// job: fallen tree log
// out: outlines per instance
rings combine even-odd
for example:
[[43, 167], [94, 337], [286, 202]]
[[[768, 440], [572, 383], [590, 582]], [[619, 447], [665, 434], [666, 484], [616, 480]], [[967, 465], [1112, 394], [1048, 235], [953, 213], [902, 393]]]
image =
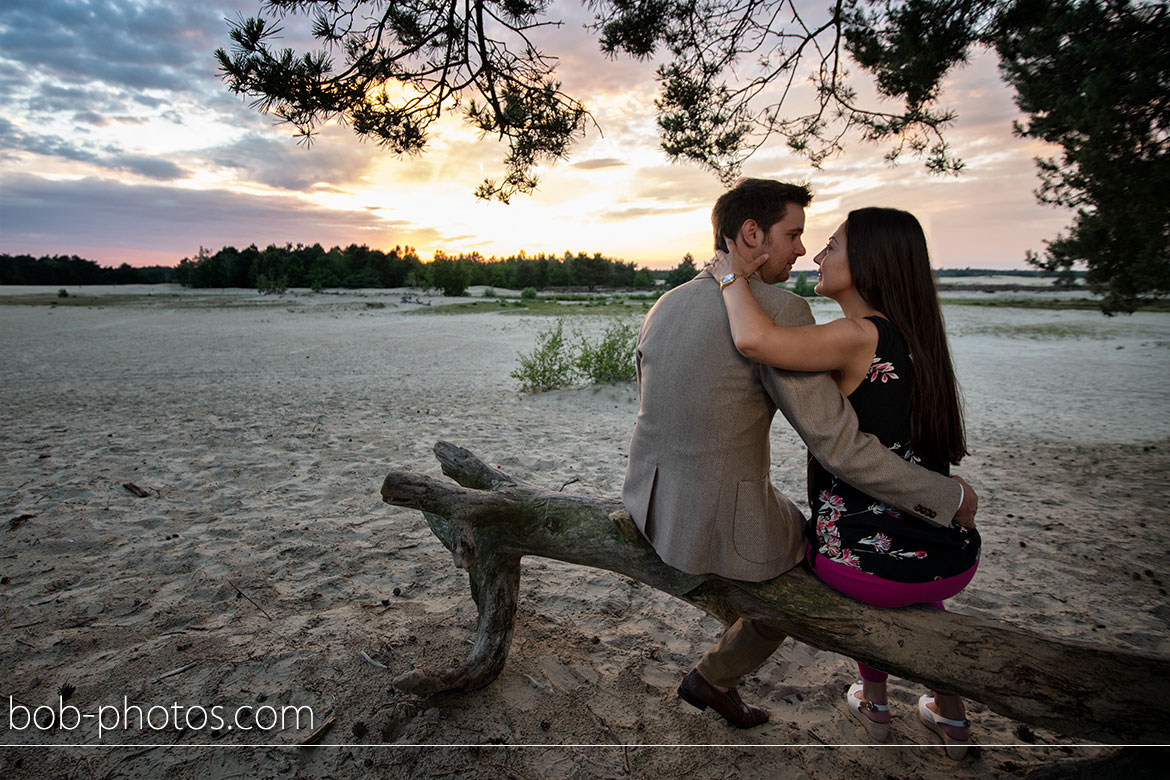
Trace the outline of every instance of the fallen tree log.
[[800, 566], [770, 581], [752, 583], [686, 574], [665, 564], [641, 536], [620, 501], [552, 492], [527, 484], [491, 467], [463, 448], [441, 441], [433, 448], [445, 474], [459, 485], [416, 473], [391, 470], [380, 489], [385, 503], [421, 510], [432, 530], [467, 572], [479, 615], [473, 648], [464, 664], [444, 670], [413, 670], [392, 680], [396, 688], [419, 694], [475, 689], [489, 684], [502, 670], [511, 641], [519, 587], [521, 556], [534, 555], [618, 572], [695, 605], [727, 625], [740, 616], [766, 620], [798, 640], [818, 648], [839, 652], [891, 673], [974, 699], [1003, 715], [1073, 737], [1110, 744], [1165, 744], [1170, 713], [1170, 657], [1041, 635], [1002, 622], [921, 607], [886, 609], [869, 607], [832, 591]]

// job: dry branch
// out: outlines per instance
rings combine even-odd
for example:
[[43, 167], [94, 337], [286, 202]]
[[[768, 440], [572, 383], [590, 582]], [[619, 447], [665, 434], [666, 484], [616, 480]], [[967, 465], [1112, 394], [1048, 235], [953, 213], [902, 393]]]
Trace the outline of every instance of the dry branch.
[[551, 492], [522, 482], [486, 464], [463, 448], [441, 441], [433, 448], [445, 474], [460, 485], [405, 471], [390, 471], [381, 487], [384, 502], [421, 510], [431, 529], [453, 554], [456, 565], [467, 570], [480, 617], [473, 648], [463, 665], [443, 670], [414, 670], [394, 679], [397, 688], [421, 694], [474, 689], [489, 684], [501, 672], [512, 638], [522, 555], [533, 555], [615, 571], [691, 603], [728, 625], [741, 615], [770, 621], [794, 638], [819, 648], [839, 652], [891, 673], [969, 697], [1006, 716], [1073, 737], [1114, 744], [1166, 743], [1170, 696], [1170, 657], [1040, 635], [999, 621], [925, 608], [881, 609], [867, 606], [832, 591], [801, 567], [769, 581], [752, 583], [685, 574], [664, 564], [638, 532], [619, 501]]

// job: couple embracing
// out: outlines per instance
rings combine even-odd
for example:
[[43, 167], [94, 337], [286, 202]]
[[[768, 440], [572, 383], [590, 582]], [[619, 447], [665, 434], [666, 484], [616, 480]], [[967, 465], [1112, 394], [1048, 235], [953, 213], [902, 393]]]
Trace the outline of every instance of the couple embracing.
[[[975, 527], [976, 493], [960, 478], [946, 475], [966, 452], [958, 393], [923, 232], [913, 215], [892, 209], [870, 208], [852, 211], [814, 259], [819, 268], [817, 292], [839, 303], [844, 317], [817, 326], [804, 299], [772, 285], [786, 280], [803, 247], [805, 211], [813, 196], [805, 186], [748, 178], [720, 197], [711, 213], [717, 259], [692, 280], [664, 294], [645, 318], [635, 351], [641, 403], [631, 443], [623, 500], [639, 528], [665, 562], [685, 572], [756, 582], [773, 578], [804, 561], [825, 584], [859, 601], [885, 608], [925, 603], [939, 608], [970, 581], [979, 562], [980, 540]], [[786, 637], [765, 623], [740, 618], [682, 679], [678, 696], [700, 709], [711, 707], [735, 727], [749, 728], [766, 722], [767, 712], [743, 702], [736, 690], [741, 679], [761, 665]], [[812, 521], [770, 482], [769, 428], [778, 409], [809, 449], [808, 490]], [[874, 742], [888, 738], [890, 716], [885, 673], [859, 662], [860, 680], [844, 693], [849, 711]], [[943, 691], [929, 691], [919, 700], [919, 720], [942, 739], [951, 758], [962, 758], [971, 739], [962, 699]]]

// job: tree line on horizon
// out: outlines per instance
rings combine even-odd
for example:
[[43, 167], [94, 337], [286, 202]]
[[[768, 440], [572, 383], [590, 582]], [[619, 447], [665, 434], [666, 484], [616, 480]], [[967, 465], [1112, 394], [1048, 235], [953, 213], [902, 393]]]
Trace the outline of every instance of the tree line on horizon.
[[628, 288], [651, 288], [672, 272], [676, 284], [694, 275], [693, 259], [680, 263], [685, 279], [676, 271], [656, 271], [598, 253], [568, 252], [560, 256], [542, 253], [530, 256], [523, 252], [505, 258], [487, 257], [477, 253], [450, 255], [438, 250], [430, 263], [423, 263], [413, 246], [397, 246], [388, 252], [357, 244], [325, 250], [320, 244], [288, 244], [260, 249], [253, 244], [241, 250], [229, 245], [215, 252], [202, 248], [194, 258], [183, 258], [175, 267], [155, 266], [136, 268], [124, 263], [117, 267], [105, 267], [77, 256], [41, 256], [0, 254], [0, 285], [75, 285], [176, 283], [193, 288], [253, 288], [263, 291], [280, 291], [290, 287], [347, 289], [413, 287], [442, 290], [446, 295], [463, 295], [471, 285], [524, 289], [623, 287]]
[[325, 250], [320, 244], [272, 245], [260, 251], [254, 244], [242, 250], [230, 246], [213, 253], [202, 248], [195, 259], [183, 258], [176, 269], [176, 281], [191, 288], [239, 287], [275, 290], [297, 287], [319, 290], [326, 288], [382, 288], [415, 287], [440, 290], [447, 295], [464, 295], [469, 286], [478, 285], [517, 289], [624, 287], [632, 288], [656, 286], [656, 275], [647, 268], [637, 268], [635, 264], [593, 253], [566, 251], [562, 256], [520, 253], [505, 258], [487, 257], [477, 253], [450, 255], [437, 250], [429, 263], [423, 263], [414, 247], [397, 246], [388, 252], [357, 244]]
[[176, 268], [165, 266], [134, 267], [125, 262], [116, 267], [106, 267], [75, 255], [60, 255], [36, 257], [25, 254], [18, 255], [0, 254], [0, 285], [58, 285], [71, 286], [84, 285], [151, 284], [172, 283], [176, 281]]
[[[468, 287], [477, 285], [513, 289], [602, 288], [653, 289], [661, 282], [669, 289], [692, 279], [700, 269], [690, 252], [672, 269], [653, 270], [596, 253], [528, 254], [522, 251], [506, 258], [485, 258], [478, 253], [450, 255], [438, 250], [430, 263], [423, 263], [414, 248], [398, 246], [387, 252], [356, 244], [324, 250], [320, 245], [287, 244], [259, 250], [254, 244], [242, 250], [229, 246], [214, 252], [201, 248], [195, 259], [183, 258], [177, 266], [133, 267], [126, 263], [109, 268], [76, 256], [42, 256], [0, 254], [0, 285], [180, 284], [194, 288], [253, 288], [265, 292], [297, 287], [318, 290], [329, 288], [383, 288], [414, 287], [439, 290], [450, 296], [465, 295]], [[1085, 272], [1058, 272], [965, 268], [936, 270], [937, 276], [956, 277], [985, 275], [1079, 277]], [[813, 284], [806, 278], [816, 272], [794, 272], [795, 292], [811, 296]]]

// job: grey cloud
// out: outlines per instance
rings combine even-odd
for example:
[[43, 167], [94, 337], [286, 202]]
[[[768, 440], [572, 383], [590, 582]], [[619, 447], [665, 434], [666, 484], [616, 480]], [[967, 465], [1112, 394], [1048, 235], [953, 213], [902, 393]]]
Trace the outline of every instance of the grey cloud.
[[47, 156], [54, 156], [79, 162], [98, 163], [97, 155], [65, 140], [59, 136], [47, 135], [36, 136], [23, 134], [11, 123], [7, 123], [3, 134], [0, 138], [0, 148], [18, 151], [24, 151]]
[[114, 170], [119, 170], [135, 173], [148, 178], [163, 181], [168, 181], [184, 178], [188, 175], [188, 171], [180, 166], [168, 160], [142, 155], [120, 155], [105, 162], [104, 166]]
[[78, 112], [74, 117], [74, 121], [80, 123], [86, 123], [98, 126], [106, 126], [115, 124], [122, 125], [145, 125], [150, 121], [144, 117], [130, 116], [126, 115], [112, 116], [90, 112]]
[[0, 33], [0, 48], [5, 58], [68, 84], [98, 81], [136, 89], [163, 89], [180, 92], [189, 91], [193, 77], [214, 71], [210, 53], [225, 29], [219, 12], [200, 3], [149, 2], [135, 3], [97, 0], [84, 4], [62, 0], [7, 0], [4, 31]]
[[109, 123], [109, 120], [102, 114], [92, 111], [79, 111], [74, 114], [73, 121], [78, 124], [85, 124], [97, 126], [103, 126]]
[[689, 212], [695, 210], [693, 205], [680, 205], [678, 206], [646, 207], [634, 207], [623, 209], [608, 210], [601, 213], [600, 218], [604, 221], [617, 221], [665, 215], [669, 214]]
[[123, 93], [120, 97], [123, 101], [129, 101], [148, 108], [153, 109], [170, 105], [171, 97], [161, 98], [145, 94], [135, 93], [131, 94], [127, 93]]
[[134, 173], [157, 180], [172, 180], [186, 177], [188, 173], [185, 169], [170, 161], [160, 158], [124, 153], [117, 149], [109, 147], [96, 151], [55, 135], [33, 135], [22, 133], [13, 123], [0, 118], [0, 150], [22, 151], [91, 164], [112, 171], [122, 171]]
[[662, 166], [640, 169], [636, 189], [631, 196], [632, 200], [650, 200], [673, 204], [685, 203], [691, 205], [713, 205], [715, 201], [726, 189], [713, 173], [695, 164]]
[[325, 246], [367, 243], [372, 245], [431, 244], [442, 237], [434, 228], [401, 222], [385, 222], [367, 211], [338, 211], [321, 208], [294, 197], [260, 197], [223, 190], [201, 191], [155, 185], [130, 185], [108, 180], [51, 181], [28, 175], [0, 177], [0, 251], [39, 254], [101, 246], [140, 251], [174, 250], [174, 262], [201, 246], [283, 244], [288, 242], [319, 243]]
[[242, 171], [249, 180], [283, 189], [296, 191], [308, 189], [315, 184], [335, 185], [349, 183], [360, 177], [379, 153], [378, 148], [360, 144], [354, 136], [344, 128], [330, 128], [310, 147], [299, 144], [291, 137], [275, 137], [271, 134], [251, 133], [232, 145], [216, 149], [211, 159], [214, 164]]
[[56, 113], [77, 110], [96, 104], [105, 103], [109, 98], [98, 90], [90, 86], [80, 87], [68, 86], [52, 83], [46, 83], [41, 85], [31, 102], [34, 109], [39, 112]]
[[584, 170], [591, 170], [623, 167], [629, 164], [617, 158], [595, 158], [597, 159], [586, 160], [573, 164], [571, 167]]

